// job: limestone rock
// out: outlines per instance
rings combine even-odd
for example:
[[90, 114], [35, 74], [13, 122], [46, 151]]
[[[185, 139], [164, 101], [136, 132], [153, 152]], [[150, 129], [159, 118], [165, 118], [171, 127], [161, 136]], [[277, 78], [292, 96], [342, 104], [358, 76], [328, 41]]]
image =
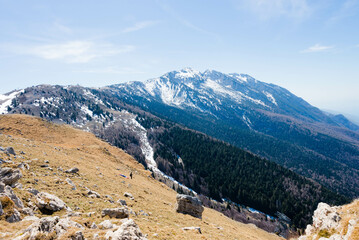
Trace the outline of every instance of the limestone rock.
[[130, 193], [126, 192], [125, 191], [124, 196], [130, 198], [132, 201], [134, 199], [133, 195]]
[[148, 240], [146, 239], [148, 238], [144, 237], [136, 223], [131, 219], [127, 219], [116, 231], [108, 231], [105, 236], [105, 239], [110, 240], [108, 239], [115, 240]]
[[324, 203], [319, 203], [317, 208], [314, 212], [313, 219], [313, 227], [316, 228], [325, 229], [330, 230], [330, 229], [338, 227], [340, 219], [341, 219], [338, 212], [337, 211], [338, 207], [330, 207], [328, 204]]
[[193, 230], [201, 234], [202, 234], [201, 229], [200, 227], [185, 227], [181, 229], [185, 231]]
[[[24, 230], [22, 235], [15, 239], [21, 240], [19, 239], [27, 239], [32, 240], [37, 239], [36, 237], [40, 234], [49, 234], [51, 233], [58, 237], [65, 233], [66, 233], [69, 228], [78, 228], [83, 229], [83, 226], [78, 223], [71, 220], [67, 218], [63, 218], [61, 219], [57, 216], [53, 217], [45, 217], [37, 220], [26, 229]], [[81, 238], [81, 236], [83, 237], [82, 233], [77, 235], [77, 231], [76, 233], [70, 236], [70, 239], [81, 240], [85, 238]]]
[[112, 229], [114, 225], [112, 223], [110, 220], [105, 220], [99, 224], [99, 228], [102, 229]]
[[0, 168], [0, 182], [2, 182], [6, 185], [10, 185], [11, 186], [15, 184], [22, 176], [22, 174], [20, 170], [18, 169], [14, 169], [6, 167], [4, 168]]
[[177, 199], [176, 210], [177, 212], [190, 215], [198, 218], [202, 218], [202, 213], [204, 210], [204, 209], [201, 202], [198, 198], [194, 197], [188, 195], [178, 194], [176, 198]]
[[102, 210], [102, 216], [106, 216], [106, 215], [112, 218], [127, 218], [129, 217], [129, 213], [127, 208], [121, 207], [123, 208], [107, 208]]
[[62, 210], [62, 209], [66, 208], [66, 205], [61, 199], [54, 195], [45, 192], [41, 192], [36, 195], [36, 204], [40, 211], [47, 213], [51, 213]]
[[73, 168], [71, 168], [65, 171], [65, 173], [78, 173], [79, 171], [79, 169], [75, 167]]
[[94, 191], [90, 190], [88, 190], [88, 193], [87, 193], [89, 197], [94, 198], [101, 198], [101, 195], [98, 193]]
[[2, 183], [0, 183], [0, 196], [8, 196], [14, 203], [18, 208], [22, 209], [24, 206], [22, 202], [15, 194], [10, 186], [6, 186]]
[[66, 233], [67, 229], [74, 227], [82, 229], [83, 227], [82, 225], [69, 219], [70, 218], [63, 218], [59, 220], [54, 229], [56, 231], [57, 235], [61, 235], [65, 233]]

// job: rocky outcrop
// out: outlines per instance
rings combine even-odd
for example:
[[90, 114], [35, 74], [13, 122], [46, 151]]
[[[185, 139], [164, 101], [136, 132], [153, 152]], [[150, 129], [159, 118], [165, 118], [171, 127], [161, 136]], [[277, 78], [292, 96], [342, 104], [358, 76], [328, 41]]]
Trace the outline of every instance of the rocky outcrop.
[[20, 170], [18, 169], [14, 169], [7, 167], [3, 168], [0, 168], [0, 182], [4, 183], [6, 185], [14, 186], [17, 181], [22, 177], [22, 174]]
[[[22, 233], [19, 237], [15, 238], [17, 240], [28, 239], [30, 240], [37, 239], [41, 236], [48, 236], [50, 235], [55, 238], [60, 236], [67, 232], [68, 228], [76, 228], [83, 229], [83, 226], [78, 223], [66, 218], [61, 219], [57, 216], [53, 217], [45, 217], [37, 220], [26, 229]], [[70, 235], [70, 239], [75, 239], [80, 240], [84, 239], [82, 233], [77, 234], [77, 232], [71, 236]]]
[[188, 214], [195, 217], [200, 218], [202, 218], [202, 213], [204, 210], [202, 203], [197, 197], [193, 197], [188, 195], [178, 194], [176, 198], [177, 199], [176, 210], [179, 213]]
[[311, 240], [318, 239], [323, 240], [327, 239], [332, 240], [342, 240], [359, 239], [359, 231], [354, 232], [355, 229], [359, 229], [358, 222], [359, 217], [357, 213], [358, 213], [358, 206], [356, 206], [355, 202], [350, 205], [342, 206], [334, 206], [332, 207], [325, 203], [319, 203], [317, 208], [314, 212], [313, 217], [313, 224], [307, 226], [305, 231], [305, 235], [299, 237], [298, 240]]
[[127, 218], [129, 217], [129, 213], [127, 208], [121, 207], [123, 208], [107, 208], [102, 210], [102, 216], [108, 216], [112, 218]]
[[120, 227], [117, 230], [113, 231], [108, 231], [105, 236], [105, 239], [110, 240], [108, 239], [115, 240], [147, 240], [147, 239], [141, 232], [139, 228], [135, 222], [131, 219], [127, 219], [129, 220], [124, 221]]
[[39, 209], [41, 211], [45, 213], [50, 214], [54, 212], [59, 211], [66, 208], [67, 209], [66, 205], [61, 199], [54, 195], [45, 192], [41, 192], [36, 195], [36, 205]]

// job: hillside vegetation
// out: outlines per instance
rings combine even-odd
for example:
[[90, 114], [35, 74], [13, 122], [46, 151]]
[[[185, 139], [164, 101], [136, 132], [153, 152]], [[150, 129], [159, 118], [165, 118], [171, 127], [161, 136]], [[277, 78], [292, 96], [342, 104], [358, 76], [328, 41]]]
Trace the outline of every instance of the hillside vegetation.
[[[281, 239], [274, 234], [270, 234], [251, 225], [244, 224], [234, 221], [211, 209], [205, 208], [202, 219], [203, 220], [175, 212], [174, 208], [176, 196], [176, 192], [151, 177], [151, 173], [130, 156], [120, 149], [112, 146], [89, 133], [78, 130], [66, 125], [57, 125], [38, 118], [24, 115], [1, 115], [0, 120], [0, 144], [2, 148], [13, 147], [16, 153], [16, 157], [8, 155], [0, 151], [2, 160], [8, 161], [0, 167], [7, 167], [16, 168], [21, 162], [29, 164], [29, 170], [21, 169], [23, 176], [19, 181], [20, 185], [12, 190], [17, 194], [27, 207], [32, 197], [27, 189], [31, 188], [53, 194], [59, 197], [72, 209], [79, 213], [71, 219], [85, 226], [99, 223], [109, 217], [101, 217], [101, 209], [119, 207], [117, 200], [124, 199], [133, 212], [130, 216], [139, 226], [143, 234], [147, 235], [148, 239]], [[12, 239], [20, 234], [21, 230], [30, 225], [32, 221], [22, 221], [15, 223], [10, 223], [0, 220], [0, 239]], [[102, 239], [107, 230], [85, 228], [83, 232], [85, 237], [91, 240], [96, 232]], [[202, 234], [192, 230], [185, 232], [182, 228], [191, 226], [200, 227]], [[102, 196], [98, 198], [88, 197], [88, 188], [96, 192]], [[77, 174], [67, 173], [63, 170], [76, 167], [80, 170]], [[126, 191], [133, 195], [133, 200], [123, 196]], [[76, 190], [65, 180], [69, 179], [76, 185]], [[54, 215], [65, 216], [65, 211], [55, 212]], [[39, 217], [47, 216], [36, 210], [35, 215]], [[132, 171], [133, 179], [125, 178], [119, 174], [128, 176]], [[113, 223], [120, 223], [120, 220], [111, 219]]]

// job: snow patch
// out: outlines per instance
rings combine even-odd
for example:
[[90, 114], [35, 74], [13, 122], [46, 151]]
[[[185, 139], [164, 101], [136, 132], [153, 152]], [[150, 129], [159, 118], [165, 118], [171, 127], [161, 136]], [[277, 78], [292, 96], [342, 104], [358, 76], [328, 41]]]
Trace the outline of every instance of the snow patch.
[[266, 95], [266, 96], [268, 99], [269, 100], [274, 104], [277, 106], [278, 106], [278, 105], [275, 98], [274, 99], [273, 95], [265, 91], [262, 92]]
[[17, 95], [24, 92], [23, 88], [22, 90], [16, 91], [13, 92], [8, 95], [1, 95], [0, 93], [0, 114], [4, 114], [8, 112], [7, 109], [11, 104], [13, 99], [16, 98]]

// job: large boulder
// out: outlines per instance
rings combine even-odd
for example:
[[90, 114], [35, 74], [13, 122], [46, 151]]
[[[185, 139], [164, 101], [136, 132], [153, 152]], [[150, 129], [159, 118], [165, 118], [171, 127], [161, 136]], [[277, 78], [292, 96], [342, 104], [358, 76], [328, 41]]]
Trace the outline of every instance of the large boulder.
[[322, 203], [319, 203], [317, 208], [314, 212], [313, 219], [313, 227], [315, 228], [326, 229], [328, 230], [337, 228], [339, 224], [339, 222], [341, 218], [338, 212], [338, 207], [332, 207], [325, 203], [321, 202]]
[[117, 230], [113, 231], [108, 231], [105, 236], [105, 239], [110, 240], [108, 239], [115, 240], [147, 240], [147, 239], [142, 233], [137, 225], [132, 219], [129, 219], [123, 222], [123, 223]]
[[202, 203], [197, 197], [193, 197], [188, 195], [178, 194], [176, 198], [177, 202], [176, 207], [176, 211], [179, 213], [188, 214], [190, 215], [198, 218], [202, 218], [202, 213], [204, 210]]
[[112, 218], [127, 218], [129, 217], [129, 213], [127, 208], [122, 207], [120, 208], [107, 208], [102, 210], [102, 216], [106, 216], [106, 215]]
[[22, 176], [22, 174], [20, 170], [18, 169], [14, 169], [7, 167], [3, 168], [0, 168], [0, 182], [2, 182], [6, 185], [10, 185], [11, 186], [15, 185], [15, 184]]
[[41, 192], [36, 195], [36, 205], [39, 209], [40, 211], [44, 213], [51, 214], [54, 212], [59, 211], [66, 208], [66, 205], [61, 199], [54, 195], [45, 192]]

